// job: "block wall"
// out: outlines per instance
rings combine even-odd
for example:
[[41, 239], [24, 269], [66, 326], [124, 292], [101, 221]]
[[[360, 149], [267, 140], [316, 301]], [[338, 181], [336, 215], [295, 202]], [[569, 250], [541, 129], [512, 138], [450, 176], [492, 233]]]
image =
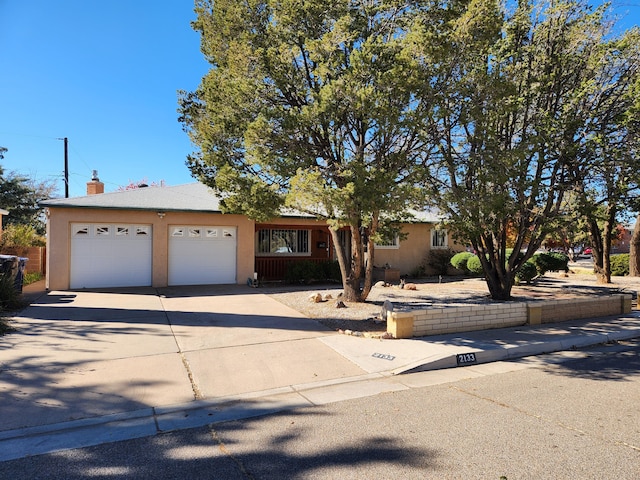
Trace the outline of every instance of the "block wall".
[[440, 306], [426, 309], [389, 312], [387, 320], [387, 330], [397, 338], [405, 338], [454, 333], [518, 326], [527, 324], [552, 323], [577, 319], [602, 317], [629, 313], [631, 309], [631, 295], [616, 294], [589, 298], [574, 298], [559, 300], [535, 302], [513, 302], [498, 304]]

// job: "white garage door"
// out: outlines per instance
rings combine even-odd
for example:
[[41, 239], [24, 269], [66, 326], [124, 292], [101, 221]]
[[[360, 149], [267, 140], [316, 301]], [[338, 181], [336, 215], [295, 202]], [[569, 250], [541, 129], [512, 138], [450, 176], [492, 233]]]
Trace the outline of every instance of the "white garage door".
[[224, 284], [236, 283], [236, 251], [237, 243], [235, 227], [211, 226], [169, 226], [169, 262], [168, 281], [169, 285]]
[[152, 271], [152, 225], [108, 224], [77, 224], [72, 224], [70, 288], [89, 288], [135, 286], [150, 286]]

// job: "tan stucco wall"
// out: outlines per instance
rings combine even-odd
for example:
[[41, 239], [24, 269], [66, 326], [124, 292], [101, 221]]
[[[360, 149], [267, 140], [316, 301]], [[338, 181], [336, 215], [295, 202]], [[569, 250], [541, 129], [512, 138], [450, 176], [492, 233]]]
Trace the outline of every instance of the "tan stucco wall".
[[[432, 224], [408, 224], [403, 227], [403, 233], [408, 234], [406, 238], [400, 241], [399, 248], [384, 248], [376, 247], [374, 257], [374, 267], [383, 267], [387, 264], [392, 268], [399, 269], [401, 275], [408, 275], [413, 273], [425, 260], [431, 248], [431, 232], [436, 226]], [[450, 234], [448, 240], [448, 248], [455, 251], [464, 250], [461, 246], [455, 243]]]
[[237, 284], [244, 284], [249, 277], [253, 278], [254, 260], [254, 222], [240, 215], [227, 215], [211, 213], [166, 212], [162, 219], [155, 211], [133, 211], [79, 208], [50, 208], [47, 224], [47, 288], [51, 290], [69, 290], [70, 277], [71, 223], [115, 223], [152, 225], [153, 236], [152, 241], [153, 254], [152, 273], [152, 287], [167, 287], [168, 277], [168, 228], [173, 225], [232, 226], [237, 227]]

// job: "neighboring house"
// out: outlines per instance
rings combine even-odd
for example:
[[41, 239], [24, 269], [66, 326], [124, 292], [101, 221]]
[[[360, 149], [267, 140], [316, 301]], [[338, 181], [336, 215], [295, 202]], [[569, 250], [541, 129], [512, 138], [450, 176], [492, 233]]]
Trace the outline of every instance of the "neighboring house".
[[622, 253], [629, 253], [630, 249], [631, 241], [635, 227], [635, 223], [634, 225], [620, 225], [617, 227], [618, 231], [618, 238], [612, 240], [611, 253], [615, 254]]
[[[87, 184], [87, 196], [41, 202], [47, 214], [47, 288], [54, 290], [86, 288], [139, 286], [160, 287], [178, 285], [211, 284], [243, 284], [257, 272], [259, 279], [283, 280], [288, 262], [305, 260], [319, 262], [334, 259], [335, 255], [327, 224], [310, 217], [289, 212], [268, 223], [256, 223], [242, 215], [222, 214], [219, 201], [206, 186], [197, 183], [168, 187], [149, 187], [104, 194], [104, 185], [96, 178]], [[423, 215], [416, 223], [405, 226], [406, 240], [376, 247], [375, 266], [390, 266], [405, 274], [413, 272], [432, 248], [448, 248], [451, 240], [447, 234], [436, 228], [437, 218]], [[348, 246], [346, 230], [343, 243]]]

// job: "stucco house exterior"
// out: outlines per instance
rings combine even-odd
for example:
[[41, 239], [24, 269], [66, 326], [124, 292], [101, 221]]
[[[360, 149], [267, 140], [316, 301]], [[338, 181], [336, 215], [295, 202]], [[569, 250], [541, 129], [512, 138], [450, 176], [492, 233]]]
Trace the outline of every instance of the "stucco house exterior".
[[[308, 260], [319, 262], [334, 259], [335, 255], [328, 228], [324, 222], [293, 212], [286, 212], [269, 223], [257, 223], [241, 215], [223, 214], [217, 197], [203, 184], [197, 183], [174, 186], [147, 187], [104, 194], [104, 185], [96, 178], [87, 184], [87, 196], [49, 200], [40, 204], [46, 208], [47, 222], [47, 289], [54, 290], [140, 286], [163, 287], [177, 285], [216, 284], [244, 284], [256, 274], [262, 280], [282, 280], [289, 261]], [[450, 248], [451, 238], [437, 227], [438, 218], [423, 213], [414, 224], [403, 226], [407, 239], [376, 247], [375, 265], [391, 267], [406, 275], [412, 273], [432, 248]]]

